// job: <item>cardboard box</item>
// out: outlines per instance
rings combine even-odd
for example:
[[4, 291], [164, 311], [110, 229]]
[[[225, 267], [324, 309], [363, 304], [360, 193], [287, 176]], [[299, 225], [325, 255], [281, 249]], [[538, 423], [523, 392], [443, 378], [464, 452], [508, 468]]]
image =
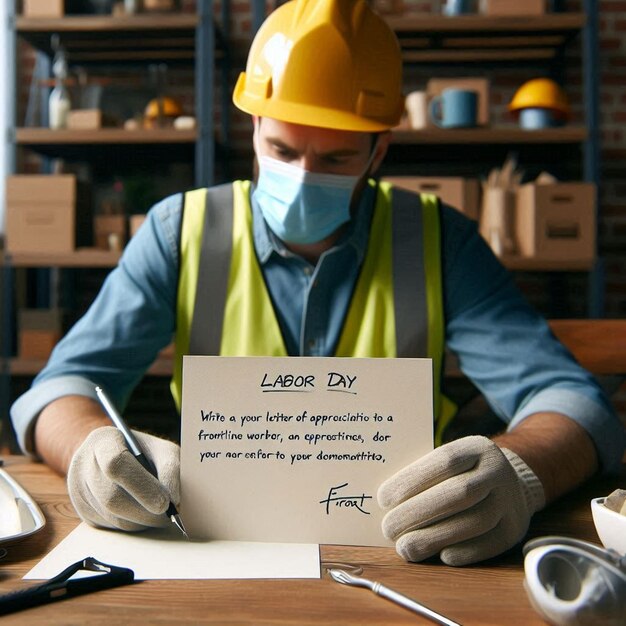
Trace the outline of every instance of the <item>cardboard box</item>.
[[[441, 94], [445, 89], [454, 88], [469, 90], [478, 92], [478, 100], [477, 123], [481, 126], [488, 126], [490, 123], [490, 80], [480, 77], [468, 77], [466, 78], [432, 78], [427, 82], [426, 91], [429, 100], [436, 96]], [[432, 128], [434, 124], [429, 119], [429, 124]]]
[[18, 353], [21, 358], [48, 359], [53, 348], [63, 335], [63, 312], [59, 309], [21, 309], [18, 313], [18, 326], [19, 332]]
[[541, 260], [553, 260], [592, 261], [596, 254], [596, 194], [595, 185], [588, 183], [570, 183], [540, 184], [531, 183], [520, 186], [517, 193], [516, 210], [516, 233], [519, 255]]
[[86, 130], [93, 130], [102, 128], [103, 124], [103, 120], [102, 111], [99, 109], [75, 109], [69, 111], [67, 119], [67, 129]]
[[431, 193], [437, 195], [445, 203], [458, 210], [470, 218], [476, 220], [478, 219], [480, 202], [480, 185], [477, 179], [457, 177], [431, 177], [400, 176], [396, 177], [383, 177], [383, 181], [389, 182], [401, 188], [420, 193]]
[[146, 219], [147, 216], [144, 214], [136, 214], [130, 216], [129, 220], [130, 226], [130, 237], [132, 238], [137, 232]]
[[176, 7], [175, 0], [143, 0], [143, 9], [148, 12], [153, 11], [159, 12], [162, 11], [173, 11]]
[[23, 14], [25, 17], [38, 18], [56, 18], [63, 17], [65, 12], [65, 4], [64, 0], [23, 0]]
[[65, 253], [73, 251], [76, 245], [76, 225], [77, 183], [75, 175], [14, 175], [6, 178], [6, 205], [7, 209], [6, 228], [7, 248], [9, 252], [40, 253]]
[[491, 16], [521, 16], [542, 15], [546, 13], [546, 4], [545, 0], [480, 0], [479, 7], [480, 13]]
[[127, 240], [127, 221], [125, 215], [96, 215], [94, 219], [94, 241], [97, 248], [109, 250], [121, 250], [124, 246]]

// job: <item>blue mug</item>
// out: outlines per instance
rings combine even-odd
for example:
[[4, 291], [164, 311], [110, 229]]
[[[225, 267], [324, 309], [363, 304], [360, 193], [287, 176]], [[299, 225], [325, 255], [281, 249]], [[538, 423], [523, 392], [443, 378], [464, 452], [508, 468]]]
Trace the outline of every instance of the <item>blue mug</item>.
[[446, 4], [443, 8], [443, 13], [448, 16], [452, 16], [466, 14], [470, 12], [470, 4], [469, 0], [447, 0]]
[[444, 89], [440, 96], [436, 96], [431, 100], [429, 110], [431, 119], [434, 124], [442, 128], [454, 128], [475, 127], [477, 123], [478, 99], [478, 92], [471, 90], [452, 88]]

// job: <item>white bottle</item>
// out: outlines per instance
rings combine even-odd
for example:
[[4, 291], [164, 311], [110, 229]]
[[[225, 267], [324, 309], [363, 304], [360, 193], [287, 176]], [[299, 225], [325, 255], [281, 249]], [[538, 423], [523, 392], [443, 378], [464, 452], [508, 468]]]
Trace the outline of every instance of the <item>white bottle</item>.
[[54, 87], [51, 92], [49, 98], [49, 127], [52, 129], [62, 129], [67, 127], [67, 122], [68, 114], [71, 108], [71, 102], [68, 90], [61, 79], [57, 78]]
[[53, 37], [53, 47], [55, 51], [52, 67], [52, 71], [55, 77], [55, 85], [50, 94], [49, 99], [49, 127], [52, 129], [61, 129], [67, 127], [67, 122], [68, 114], [71, 108], [71, 100], [65, 82], [68, 75], [68, 70], [67, 61], [64, 49], [59, 44], [58, 37]]

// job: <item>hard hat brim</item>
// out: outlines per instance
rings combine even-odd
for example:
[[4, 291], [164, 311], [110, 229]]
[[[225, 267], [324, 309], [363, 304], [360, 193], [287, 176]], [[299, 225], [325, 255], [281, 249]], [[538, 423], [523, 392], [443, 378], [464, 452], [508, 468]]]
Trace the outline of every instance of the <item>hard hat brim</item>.
[[383, 120], [363, 117], [346, 111], [299, 103], [281, 101], [278, 105], [274, 105], [270, 99], [261, 100], [251, 96], [246, 90], [246, 72], [241, 72], [233, 93], [233, 103], [241, 110], [249, 114], [276, 119], [282, 121], [297, 124], [332, 129], [359, 132], [384, 132], [399, 124], [404, 106], [402, 101], [396, 116], [392, 119]]
[[521, 105], [517, 106], [509, 105], [508, 109], [516, 118], [522, 110], [529, 108], [535, 108], [546, 109], [551, 111], [560, 119], [568, 119], [570, 115], [570, 111], [566, 108], [557, 106], [532, 105]]

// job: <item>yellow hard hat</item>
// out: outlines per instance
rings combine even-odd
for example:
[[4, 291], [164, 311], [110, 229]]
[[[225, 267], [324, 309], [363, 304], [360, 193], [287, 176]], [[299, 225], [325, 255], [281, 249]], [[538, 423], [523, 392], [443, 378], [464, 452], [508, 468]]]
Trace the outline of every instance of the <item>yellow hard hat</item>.
[[546, 78], [537, 78], [528, 81], [521, 86], [517, 91], [508, 106], [509, 110], [514, 113], [526, 108], [545, 108], [550, 109], [562, 117], [567, 117], [570, 112], [570, 106], [566, 95], [562, 88], [553, 80]]
[[[163, 106], [162, 114], [167, 117], [179, 117], [182, 113], [182, 107], [175, 99], [166, 96], [162, 98], [162, 108]], [[158, 117], [159, 111], [159, 98], [154, 98], [147, 105], [144, 112], [145, 117], [149, 119], [154, 119]]]
[[248, 113], [294, 123], [343, 130], [373, 132], [388, 130], [399, 123], [404, 107], [402, 92], [402, 60], [397, 38], [382, 18], [372, 11], [364, 0], [291, 0], [271, 13], [260, 28], [251, 46], [245, 72], [241, 73], [234, 90], [233, 101], [237, 107]]

